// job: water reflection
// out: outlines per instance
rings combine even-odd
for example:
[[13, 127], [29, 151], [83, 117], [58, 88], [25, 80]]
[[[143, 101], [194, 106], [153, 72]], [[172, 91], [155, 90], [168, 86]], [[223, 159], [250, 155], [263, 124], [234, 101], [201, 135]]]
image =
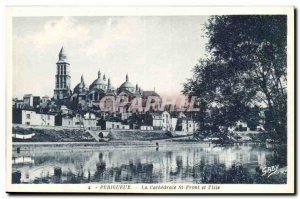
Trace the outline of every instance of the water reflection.
[[286, 179], [282, 178], [278, 179], [268, 179], [261, 176], [261, 168], [278, 164], [282, 167], [286, 166], [286, 158], [280, 154], [287, 152], [282, 149], [269, 148], [265, 146], [251, 145], [242, 145], [240, 146], [229, 146], [209, 147], [187, 146], [160, 147], [158, 151], [156, 148], [138, 148], [91, 150], [62, 150], [50, 151], [42, 150], [13, 153], [13, 183], [285, 183]]

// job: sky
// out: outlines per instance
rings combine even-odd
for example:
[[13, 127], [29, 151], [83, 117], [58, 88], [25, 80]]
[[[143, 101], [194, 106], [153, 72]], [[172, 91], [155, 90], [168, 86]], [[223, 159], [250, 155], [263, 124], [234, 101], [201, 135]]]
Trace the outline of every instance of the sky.
[[205, 47], [208, 40], [204, 33], [204, 26], [209, 16], [165, 16], [157, 17], [153, 16], [141, 17], [102, 17], [14, 17], [13, 22], [13, 96], [21, 99], [25, 93], [41, 96], [47, 95], [52, 97], [55, 83], [56, 64], [59, 52], [62, 46], [67, 54], [71, 72], [71, 86], [72, 90], [79, 82], [82, 74], [86, 84], [90, 85], [97, 77], [98, 70], [111, 79], [112, 86], [119, 87], [125, 80], [126, 73], [129, 77], [129, 81], [134, 85], [138, 84], [143, 90], [154, 90], [162, 96], [179, 96], [183, 88], [183, 84], [187, 79], [192, 77], [192, 69], [197, 63], [200, 58], [204, 58], [207, 52]]

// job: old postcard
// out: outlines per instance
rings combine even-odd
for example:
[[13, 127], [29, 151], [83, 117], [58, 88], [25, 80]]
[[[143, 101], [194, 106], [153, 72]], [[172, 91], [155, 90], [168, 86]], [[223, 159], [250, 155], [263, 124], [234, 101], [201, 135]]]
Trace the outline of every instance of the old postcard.
[[295, 193], [294, 107], [294, 7], [119, 7], [21, 6], [6, 8], [6, 69], [7, 73], [6, 116], [6, 192], [57, 192], [88, 193], [186, 193], [211, 194], [232, 193], [291, 194]]

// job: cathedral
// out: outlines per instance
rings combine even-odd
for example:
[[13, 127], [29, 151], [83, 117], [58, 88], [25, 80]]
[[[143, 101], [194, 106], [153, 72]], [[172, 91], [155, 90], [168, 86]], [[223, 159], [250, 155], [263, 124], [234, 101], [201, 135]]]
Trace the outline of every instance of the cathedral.
[[97, 77], [89, 86], [85, 83], [83, 75], [82, 75], [79, 83], [74, 87], [73, 92], [71, 89], [70, 63], [68, 62], [66, 53], [63, 47], [62, 47], [59, 53], [59, 59], [56, 64], [57, 68], [57, 72], [55, 78], [54, 100], [62, 102], [66, 105], [66, 102], [70, 102], [74, 107], [78, 105], [91, 107], [96, 104], [99, 104], [100, 100], [105, 96], [110, 96], [115, 97], [120, 96], [124, 96], [128, 97], [129, 101], [136, 97], [141, 97], [142, 99], [146, 99], [150, 96], [160, 97], [155, 91], [145, 91], [140, 88], [137, 83], [135, 87], [129, 80], [128, 74], [126, 74], [125, 81], [117, 88], [112, 86], [110, 78], [105, 76], [105, 74], [102, 75], [100, 69], [98, 72]]

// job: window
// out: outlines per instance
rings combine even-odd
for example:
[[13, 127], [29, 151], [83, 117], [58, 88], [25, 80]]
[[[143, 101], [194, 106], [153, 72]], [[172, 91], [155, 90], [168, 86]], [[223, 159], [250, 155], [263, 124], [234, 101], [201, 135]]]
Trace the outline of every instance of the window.
[[116, 125], [116, 128], [119, 129], [119, 125]]
[[28, 119], [30, 119], [30, 114], [27, 114], [26, 117]]
[[26, 122], [26, 125], [30, 125], [30, 122]]
[[114, 128], [114, 124], [112, 124], [112, 128]]
[[50, 115], [48, 115], [48, 120], [50, 120]]

